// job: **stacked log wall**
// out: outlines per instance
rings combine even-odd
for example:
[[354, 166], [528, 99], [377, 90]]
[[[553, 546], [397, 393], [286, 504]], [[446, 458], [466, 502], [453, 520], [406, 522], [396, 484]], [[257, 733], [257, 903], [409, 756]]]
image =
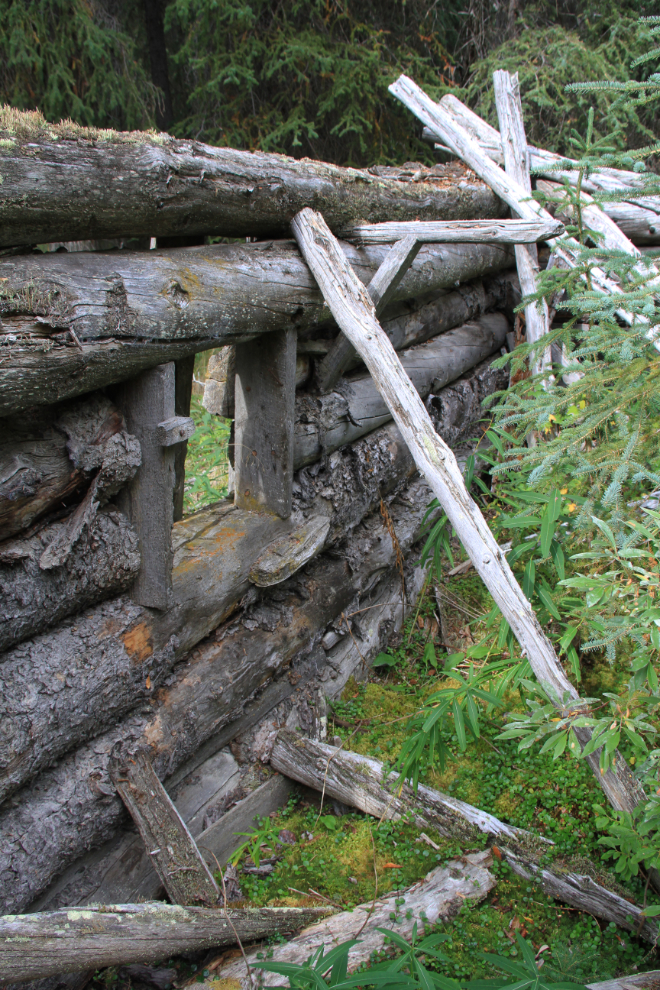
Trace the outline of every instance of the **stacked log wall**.
[[[105, 889], [76, 865], [85, 852], [120, 840], [126, 814], [108, 775], [111, 762], [146, 748], [161, 779], [172, 780], [275, 711], [277, 718], [314, 719], [315, 699], [339, 693], [350, 676], [360, 675], [405, 617], [397, 552], [379, 514], [385, 498], [404, 555], [414, 547], [430, 495], [416, 476], [413, 459], [363, 367], [356, 360], [330, 394], [315, 387], [314, 367], [338, 334], [315, 283], [293, 242], [271, 241], [144, 251], [10, 253], [0, 260], [0, 517], [5, 523], [0, 539], [0, 679], [3, 685], [0, 760], [0, 886], [4, 911], [18, 911], [56, 900], [55, 887], [74, 903]], [[189, 372], [194, 353], [293, 328], [297, 331], [299, 368], [294, 435], [293, 511], [289, 519], [239, 508], [228, 499], [174, 524], [172, 589], [165, 608], [146, 607], [131, 599], [131, 588], [142, 559], [132, 523], [112, 502], [140, 464], [139, 445], [123, 425], [120, 382], [173, 359]], [[206, 234], [269, 236], [284, 233], [292, 216], [309, 201], [322, 202], [335, 231], [348, 232], [358, 220], [500, 216], [503, 205], [463, 168], [365, 173], [168, 142], [137, 148], [129, 142], [72, 144], [60, 136], [36, 144], [30, 166], [58, 171], [74, 157], [107, 163], [110, 186], [129, 161], [147, 179], [121, 203], [134, 203], [118, 229], [116, 193], [90, 211], [90, 189], [80, 187], [76, 218], [64, 217], [55, 187], [33, 191], [33, 211], [18, 235], [10, 197], [0, 207], [12, 246], [59, 234], [58, 239], [116, 237], [127, 232], [165, 236], [181, 222], [183, 204]], [[506, 382], [489, 364], [505, 343], [513, 291], [511, 248], [474, 244], [425, 246], [400, 284], [383, 322], [440, 432], [455, 444], [467, 438], [479, 417], [481, 400]], [[19, 140], [2, 150], [5, 190], [30, 186], [24, 147]], [[346, 242], [342, 247], [363, 282], [368, 283], [388, 252], [387, 246], [356, 247]], [[263, 180], [246, 215], [243, 183], [260, 170]], [[422, 571], [406, 564], [406, 593], [413, 598], [421, 587]], [[174, 501], [181, 512], [184, 447], [180, 447]], [[185, 415], [184, 387], [177, 376], [176, 414]], [[73, 886], [56, 880], [68, 870], [78, 877]], [[98, 852], [94, 876], [109, 873]], [[272, 197], [279, 181], [286, 195]]]

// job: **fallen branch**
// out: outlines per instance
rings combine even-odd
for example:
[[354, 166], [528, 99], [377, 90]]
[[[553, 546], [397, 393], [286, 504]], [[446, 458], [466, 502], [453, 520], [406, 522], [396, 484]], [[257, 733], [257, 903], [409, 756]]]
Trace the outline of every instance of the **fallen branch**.
[[362, 244], [388, 243], [410, 235], [423, 243], [483, 243], [528, 244], [558, 236], [563, 232], [561, 223], [550, 218], [535, 221], [523, 220], [471, 220], [448, 222], [414, 221], [406, 222], [362, 223], [351, 229], [350, 238]]
[[183, 953], [236, 944], [236, 932], [245, 943], [275, 935], [290, 936], [304, 926], [328, 913], [326, 908], [278, 908], [218, 909], [172, 905], [156, 902], [66, 909], [50, 913], [0, 917], [0, 980], [8, 982], [33, 980], [63, 973], [70, 973], [132, 963], [154, 963]]

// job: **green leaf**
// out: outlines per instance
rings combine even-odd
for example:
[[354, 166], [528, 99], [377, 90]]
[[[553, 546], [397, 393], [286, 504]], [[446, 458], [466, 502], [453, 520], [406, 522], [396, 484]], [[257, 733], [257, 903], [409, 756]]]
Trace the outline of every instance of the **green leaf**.
[[528, 599], [531, 600], [535, 587], [536, 573], [535, 563], [533, 559], [530, 559], [526, 565], [523, 577], [523, 592]]
[[596, 516], [592, 516], [591, 518], [593, 522], [606, 537], [611, 544], [614, 550], [616, 550], [616, 541], [612, 530], [606, 522], [597, 518]]
[[556, 606], [548, 589], [543, 584], [539, 584], [536, 588], [536, 592], [541, 600], [553, 617], [557, 619], [561, 619], [561, 616]]
[[376, 657], [373, 662], [373, 667], [393, 667], [398, 663], [398, 659], [389, 654], [381, 651]]
[[461, 706], [455, 698], [452, 704], [452, 710], [454, 717], [454, 726], [458, 738], [459, 748], [463, 751], [466, 749], [467, 743], [464, 718]]

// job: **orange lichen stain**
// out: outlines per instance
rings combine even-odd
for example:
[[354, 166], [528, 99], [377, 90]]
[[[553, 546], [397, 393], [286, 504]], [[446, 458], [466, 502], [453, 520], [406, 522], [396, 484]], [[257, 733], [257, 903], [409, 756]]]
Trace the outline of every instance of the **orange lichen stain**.
[[113, 638], [117, 636], [124, 627], [125, 623], [121, 618], [111, 617], [106, 621], [98, 632], [97, 637], [99, 640], [103, 640], [107, 638]]
[[161, 723], [160, 716], [156, 716], [150, 724], [144, 729], [144, 735], [149, 745], [156, 747], [163, 741], [164, 737]]
[[129, 656], [135, 662], [142, 662], [153, 654], [153, 642], [151, 629], [146, 622], [142, 622], [120, 637]]
[[[173, 571], [173, 580], [183, 575], [188, 574], [200, 567], [200, 563], [215, 557], [220, 553], [224, 555], [234, 550], [239, 542], [245, 538], [247, 534], [245, 529], [235, 529], [230, 526], [219, 527], [216, 531], [205, 536], [203, 540], [195, 539], [186, 545], [184, 558], [176, 566]], [[222, 575], [217, 575], [218, 580]]]

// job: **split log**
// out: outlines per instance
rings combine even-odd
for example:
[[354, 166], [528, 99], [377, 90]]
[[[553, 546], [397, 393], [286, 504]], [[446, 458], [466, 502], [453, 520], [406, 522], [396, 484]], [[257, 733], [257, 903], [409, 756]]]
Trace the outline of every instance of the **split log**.
[[[395, 789], [397, 774], [385, 771], [383, 764], [374, 759], [305, 738], [287, 729], [279, 731], [271, 756], [271, 765], [294, 780], [378, 818], [397, 820], [408, 815], [418, 828], [432, 829], [467, 846], [478, 844], [485, 834], [517, 874], [534, 880], [549, 895], [636, 933], [654, 943], [659, 935], [656, 920], [642, 918], [642, 909], [617, 893], [594, 881], [591, 876], [571, 870], [570, 864], [561, 862], [542, 867], [539, 862], [552, 846], [550, 840], [502, 822], [493, 816], [454, 798], [420, 784], [416, 793], [407, 785]], [[592, 866], [593, 875], [602, 875], [604, 871]]]
[[[298, 398], [295, 431], [295, 467], [312, 463], [322, 456], [370, 432], [390, 419], [392, 415], [376, 384], [370, 377], [345, 380], [337, 391], [317, 398], [304, 396]], [[428, 342], [405, 351], [402, 357], [402, 365], [421, 398], [426, 398], [430, 392], [436, 392], [479, 362], [500, 350], [505, 342], [509, 324], [503, 313], [491, 313], [434, 338]]]
[[660, 970], [655, 971], [649, 971], [642, 973], [635, 973], [623, 976], [619, 978], [585, 985], [588, 990], [657, 990], [660, 986]]
[[549, 220], [505, 220], [464, 220], [451, 222], [437, 221], [414, 221], [404, 222], [364, 223], [356, 225], [351, 232], [350, 238], [360, 244], [386, 243], [410, 236], [425, 243], [483, 243], [528, 244], [558, 236], [563, 233], [563, 224]]
[[[453, 919], [465, 905], [468, 909], [484, 899], [497, 883], [487, 867], [493, 861], [488, 853], [476, 853], [447, 863], [431, 871], [422, 881], [403, 891], [394, 891], [370, 903], [359, 905], [352, 910], [335, 914], [305, 930], [286, 944], [273, 946], [267, 957], [267, 963], [289, 963], [304, 964], [311, 954], [323, 946], [327, 954], [335, 945], [360, 936], [357, 944], [353, 945], [348, 954], [348, 972], [352, 973], [361, 965], [367, 963], [387, 945], [382, 928], [391, 929], [407, 941], [411, 941], [414, 925], [421, 931], [425, 924], [432, 925]], [[246, 974], [245, 960], [235, 958], [215, 968], [215, 977], [223, 981], [238, 981], [242, 990], [250, 990], [252, 984]], [[288, 978], [277, 973], [265, 971], [263, 975], [269, 986], [288, 986]], [[263, 954], [256, 949], [247, 954], [249, 965], [258, 967]], [[204, 983], [205, 990], [211, 990], [213, 982]], [[394, 923], [390, 917], [393, 911], [397, 917]]]
[[[372, 303], [347, 262], [335, 239], [320, 215], [311, 210], [305, 210], [293, 221], [292, 230], [337, 322], [363, 358], [386, 401], [419, 469], [426, 477], [479, 574], [527, 655], [534, 674], [557, 708], [562, 712], [567, 701], [573, 705], [580, 697], [563, 670], [549, 641], [475, 502], [470, 497], [453, 453], [436, 433], [420, 399], [387, 337], [376, 320]], [[644, 792], [631, 774], [624, 759], [617, 758], [613, 767], [601, 773], [598, 755], [592, 754], [586, 758], [610, 802], [617, 808], [630, 811], [644, 798]], [[513, 194], [515, 183], [502, 173], [501, 187]], [[590, 730], [576, 729], [582, 746], [591, 738]]]
[[111, 779], [137, 827], [146, 850], [172, 902], [184, 906], [192, 905], [200, 902], [210, 906], [217, 904], [220, 897], [220, 890], [184, 822], [154, 771], [145, 752], [137, 752], [134, 757], [110, 771]]
[[43, 125], [24, 118], [19, 127], [5, 116], [0, 121], [4, 191], [0, 212], [1, 246], [144, 235], [148, 237], [215, 234], [230, 237], [269, 237], [283, 234], [295, 213], [310, 202], [326, 211], [335, 231], [360, 219], [427, 219], [501, 216], [501, 205], [491, 192], [464, 170], [453, 166], [351, 169], [306, 159], [298, 160], [280, 155], [221, 148], [162, 135], [97, 132], [69, 125]]
[[[147, 749], [159, 779], [170, 775], [208, 740], [236, 718], [247, 700], [317, 637], [350, 606], [359, 607], [360, 595], [369, 593], [396, 566], [395, 550], [378, 512], [352, 531], [350, 537], [274, 590], [265, 589], [257, 602], [243, 611], [238, 622], [220, 634], [203, 654], [197, 653], [179, 667], [160, 691], [145, 688], [147, 673], [160, 659], [149, 653], [154, 632], [146, 623], [154, 618], [121, 598], [76, 619], [75, 639], [82, 631], [90, 653], [96, 647], [95, 634], [109, 655], [115, 643], [132, 651], [134, 662], [121, 677], [113, 676], [113, 665], [107, 662], [108, 682], [99, 684], [102, 657], [76, 673], [78, 680], [57, 681], [57, 690], [67, 687], [71, 711], [84, 714], [83, 727], [67, 725], [65, 741], [57, 734], [58, 723], [67, 720], [64, 708], [56, 712], [48, 732], [61, 754], [74, 740], [85, 740], [117, 717], [106, 713], [118, 688], [126, 705], [133, 707], [150, 694], [151, 703], [63, 759], [5, 802], [0, 821], [0, 896], [4, 911], [23, 911], [71, 861], [110, 838], [123, 819], [122, 806], [107, 775], [111, 760], [129, 758], [136, 750]], [[388, 506], [402, 552], [406, 553], [419, 535], [429, 499], [428, 487], [415, 481]], [[54, 755], [42, 751], [43, 742], [28, 737], [31, 712], [22, 716], [26, 734], [16, 747], [23, 755], [6, 768], [4, 780], [20, 777], [20, 767], [51, 764]], [[31, 697], [40, 702], [37, 685], [45, 679], [44, 665], [31, 664]], [[123, 693], [123, 684], [139, 667], [131, 697]], [[210, 597], [200, 588], [199, 609]], [[223, 529], [222, 520], [215, 530], [215, 547]], [[197, 552], [202, 556], [203, 541], [197, 541]], [[155, 670], [150, 676], [157, 680], [161, 671]], [[47, 700], [58, 697], [52, 689]], [[206, 545], [214, 547], [213, 534]]]
[[87, 485], [95, 472], [99, 472], [107, 461], [105, 484], [108, 500], [135, 471], [140, 462], [139, 444], [126, 433], [121, 415], [112, 403], [104, 396], [96, 394], [76, 403], [70, 403], [54, 409], [33, 409], [27, 414], [13, 416], [4, 420], [0, 448], [0, 539], [4, 540], [27, 528], [34, 521], [48, 512], [65, 505]]
[[328, 908], [280, 908], [216, 909], [200, 907], [184, 907], [157, 902], [141, 904], [106, 905], [74, 910], [0, 918], [0, 980], [21, 982], [59, 974], [136, 962], [155, 963], [179, 954], [224, 946], [236, 945], [236, 932], [243, 943], [248, 943], [274, 935], [289, 936], [328, 913]]
[[65, 618], [113, 595], [119, 595], [131, 586], [140, 567], [140, 554], [137, 536], [125, 516], [112, 506], [106, 506], [95, 518], [89, 528], [77, 542], [62, 566], [46, 570], [40, 567], [39, 562], [47, 547], [54, 542], [66, 527], [66, 523], [61, 521], [38, 528], [36, 533], [6, 541], [0, 545], [0, 653], [28, 637], [35, 636]]

